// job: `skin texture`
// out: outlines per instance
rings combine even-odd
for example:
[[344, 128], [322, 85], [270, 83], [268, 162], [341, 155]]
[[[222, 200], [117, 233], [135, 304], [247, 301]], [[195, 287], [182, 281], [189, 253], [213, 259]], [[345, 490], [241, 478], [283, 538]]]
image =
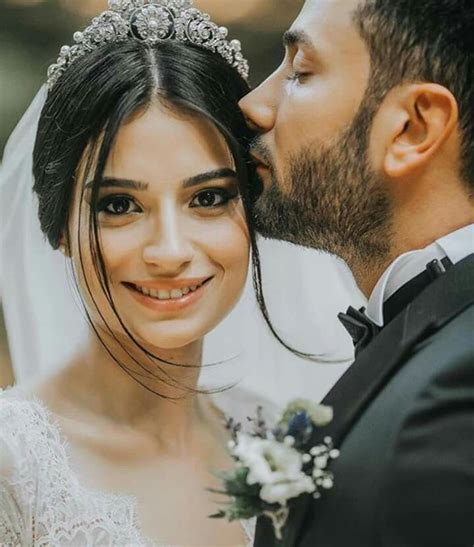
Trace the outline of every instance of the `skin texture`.
[[[278, 177], [284, 177], [288, 157], [296, 154], [310, 143], [321, 145], [329, 142], [349, 125], [357, 112], [365, 92], [370, 68], [365, 47], [351, 23], [349, 6], [355, 7], [357, 2], [350, 0], [323, 1], [307, 3], [289, 31], [307, 33], [308, 43], [288, 44], [285, 57], [275, 72], [254, 91], [241, 101], [241, 106], [249, 118], [264, 134], [262, 140], [268, 148], [273, 158], [273, 166]], [[289, 80], [298, 72], [309, 75], [300, 82]], [[288, 191], [287, 181], [282, 180], [283, 189]], [[350, 80], [351, 86], [346, 86]]]
[[[216, 130], [206, 121], [185, 119], [157, 105], [121, 129], [105, 171], [105, 178], [131, 180], [146, 185], [144, 189], [104, 188], [99, 195], [99, 220], [102, 248], [114, 302], [120, 315], [132, 333], [152, 350], [175, 349], [196, 343], [219, 323], [238, 301], [247, 275], [249, 250], [247, 230], [235, 177], [214, 178], [186, 188], [186, 181], [192, 177], [225, 168], [233, 172], [233, 163], [225, 143]], [[148, 311], [132, 297], [123, 283], [141, 284], [180, 279], [210, 279], [205, 297], [194, 306], [175, 312]], [[81, 190], [78, 186], [71, 233], [81, 232], [81, 241], [88, 243], [89, 204], [82, 208], [79, 229], [79, 202]], [[101, 292], [94, 275], [81, 282], [81, 293], [87, 293], [86, 282], [90, 285], [95, 296]], [[99, 308], [108, 325], [114, 320], [103, 298]], [[92, 261], [89, 245], [83, 245], [83, 259], [88, 266]], [[219, 207], [202, 207], [199, 200], [211, 198]], [[107, 213], [117, 207], [126, 207], [127, 214], [114, 215]], [[73, 242], [72, 256], [79, 257], [77, 242]], [[90, 200], [90, 191], [86, 190], [85, 201]], [[107, 204], [103, 199], [119, 198]], [[98, 315], [94, 314], [95, 323], [100, 323]], [[204, 193], [216, 189], [210, 197]], [[76, 270], [81, 271], [80, 263], [76, 263]], [[226, 205], [226, 195], [232, 198]]]
[[378, 103], [372, 94], [370, 57], [365, 43], [355, 26], [353, 15], [360, 0], [308, 0], [291, 27], [284, 60], [279, 68], [255, 90], [241, 101], [241, 106], [250, 123], [261, 132], [254, 153], [262, 163], [258, 171], [266, 189], [256, 208], [258, 226], [265, 236], [279, 238], [336, 254], [346, 260], [363, 292], [369, 296], [380, 276], [394, 258], [407, 251], [422, 248], [442, 236], [472, 222], [474, 218], [474, 204], [460, 173], [459, 156], [460, 144], [459, 115], [456, 99], [447, 88], [428, 82], [408, 82], [391, 89]]
[[[35, 392], [55, 415], [69, 444], [71, 460], [83, 484], [97, 490], [134, 495], [138, 501], [138, 512], [143, 534], [160, 544], [199, 545], [237, 545], [245, 542], [241, 525], [207, 519], [216, 509], [216, 500], [205, 489], [220, 486], [210, 471], [232, 465], [226, 448], [227, 439], [222, 417], [205, 395], [188, 395], [184, 388], [196, 389], [199, 376], [203, 336], [224, 319], [238, 301], [247, 276], [249, 253], [248, 233], [235, 178], [231, 176], [220, 177], [186, 188], [182, 181], [220, 169], [233, 170], [233, 162], [223, 139], [210, 122], [177, 114], [156, 103], [120, 129], [105, 171], [105, 177], [142, 183], [139, 189], [102, 187], [98, 200], [100, 240], [111, 293], [118, 314], [135, 339], [153, 354], [169, 361], [194, 367], [174, 367], [146, 357], [126, 336], [102, 291], [94, 270], [89, 242], [88, 217], [91, 197], [88, 189], [82, 194], [82, 186], [88, 183], [88, 177], [79, 176], [71, 215], [69, 252], [78, 276], [79, 287], [95, 325], [110, 351], [134, 372], [156, 374], [146, 381], [147, 386], [172, 399], [163, 399], [146, 390], [120, 368], [94, 336], [62, 373], [36, 388]], [[163, 284], [196, 277], [212, 278], [198, 301], [180, 310], [153, 310], [137, 301], [123, 282], [150, 282]], [[137, 360], [141, 367], [128, 356], [125, 350]], [[225, 204], [224, 194], [233, 197]]]

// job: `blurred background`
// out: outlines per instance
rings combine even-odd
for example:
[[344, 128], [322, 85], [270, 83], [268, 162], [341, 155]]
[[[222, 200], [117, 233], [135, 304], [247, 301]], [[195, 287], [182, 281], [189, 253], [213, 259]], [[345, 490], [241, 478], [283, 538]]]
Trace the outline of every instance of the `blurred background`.
[[[36, 92], [44, 80], [47, 67], [56, 60], [61, 45], [71, 43], [73, 33], [87, 25], [93, 16], [106, 8], [107, 0], [0, 0], [0, 150], [4, 147], [7, 138]], [[271, 71], [282, 58], [281, 33], [289, 26], [304, 0], [195, 0], [195, 6], [210, 13], [214, 21], [229, 27], [231, 37], [237, 37], [242, 41], [244, 52], [251, 64], [251, 83], [255, 84]]]
[[[105, 9], [107, 4], [106, 0], [0, 0], [0, 155], [12, 130], [44, 81], [47, 67], [56, 60], [60, 47], [71, 42], [73, 33], [88, 24], [91, 17]], [[282, 54], [281, 35], [288, 27], [303, 4], [303, 0], [194, 0], [197, 7], [210, 13], [214, 21], [229, 27], [231, 37], [240, 39], [251, 67], [251, 83], [256, 84], [269, 74], [280, 61]], [[13, 379], [0, 300], [0, 387], [11, 384]]]

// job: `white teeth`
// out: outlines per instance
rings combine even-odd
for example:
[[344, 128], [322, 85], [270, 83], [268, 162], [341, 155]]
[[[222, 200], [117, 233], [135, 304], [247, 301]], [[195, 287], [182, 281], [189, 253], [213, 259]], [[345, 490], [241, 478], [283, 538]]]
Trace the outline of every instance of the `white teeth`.
[[176, 300], [181, 298], [187, 295], [191, 292], [195, 291], [203, 285], [196, 285], [179, 289], [172, 289], [171, 291], [165, 290], [158, 290], [150, 289], [138, 286], [135, 286], [136, 289], [143, 294], [150, 297], [161, 300]]
[[171, 292], [171, 299], [178, 299], [183, 297], [183, 293], [182, 290], [178, 289], [173, 289]]

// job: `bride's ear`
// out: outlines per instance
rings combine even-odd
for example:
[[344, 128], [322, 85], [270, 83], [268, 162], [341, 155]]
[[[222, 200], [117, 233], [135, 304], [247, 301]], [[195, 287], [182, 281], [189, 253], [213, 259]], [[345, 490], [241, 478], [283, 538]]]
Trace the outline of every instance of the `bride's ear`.
[[392, 131], [387, 144], [383, 167], [385, 174], [391, 178], [400, 178], [411, 174], [418, 169], [425, 166], [448, 140], [457, 126], [459, 119], [458, 105], [452, 93], [446, 88], [438, 84], [427, 83], [423, 84], [414, 84], [403, 87], [392, 104], [391, 121], [391, 127]]
[[69, 258], [71, 257], [70, 248], [66, 234], [62, 234], [59, 245], [58, 249], [64, 256]]

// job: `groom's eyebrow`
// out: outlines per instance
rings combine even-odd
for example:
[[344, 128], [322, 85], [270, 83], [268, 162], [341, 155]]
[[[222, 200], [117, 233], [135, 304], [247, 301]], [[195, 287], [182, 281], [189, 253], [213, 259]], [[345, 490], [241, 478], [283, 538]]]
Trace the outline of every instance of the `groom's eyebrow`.
[[304, 46], [311, 50], [315, 52], [316, 50], [314, 43], [306, 32], [302, 30], [295, 29], [286, 31], [283, 36], [283, 44], [285, 48]]

